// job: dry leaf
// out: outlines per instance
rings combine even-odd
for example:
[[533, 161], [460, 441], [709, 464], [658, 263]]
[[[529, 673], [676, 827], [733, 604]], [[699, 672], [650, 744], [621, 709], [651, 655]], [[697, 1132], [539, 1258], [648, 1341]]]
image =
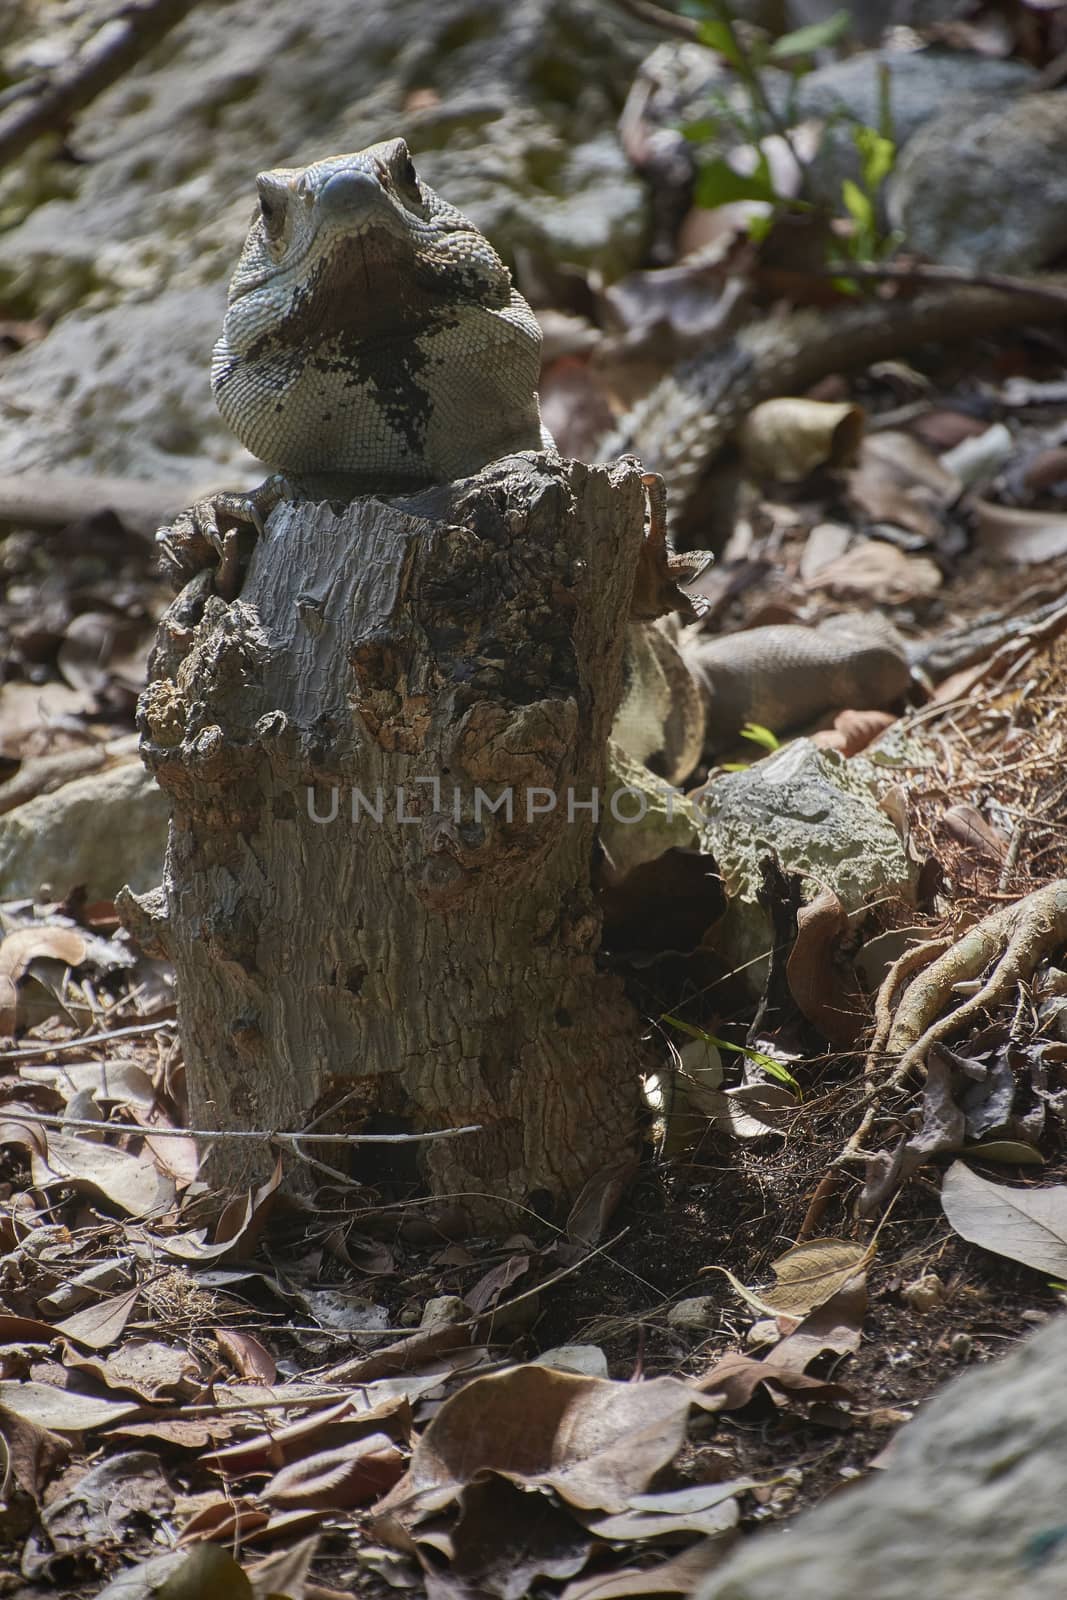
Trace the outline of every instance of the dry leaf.
[[86, 945], [83, 936], [71, 929], [41, 925], [16, 930], [6, 935], [0, 945], [0, 1037], [13, 1037], [16, 1029], [18, 1000], [17, 985], [34, 959], [43, 957], [58, 960], [70, 967], [80, 966], [86, 960]]
[[1012, 1188], [982, 1179], [960, 1160], [950, 1167], [942, 1183], [942, 1207], [951, 1226], [963, 1239], [1059, 1279], [1067, 1278], [1067, 1185], [1029, 1188]]
[[976, 499], [972, 503], [975, 526], [975, 541], [977, 550], [990, 559], [1023, 565], [1036, 564], [1057, 560], [1067, 553], [1067, 514], [1050, 511], [1028, 511]]
[[767, 400], [750, 411], [738, 434], [745, 470], [754, 478], [776, 480], [783, 483], [799, 483], [821, 466], [845, 466], [856, 458], [864, 432], [865, 414], [861, 407], [847, 403], [833, 403], [798, 397], [786, 397]]
[[405, 1457], [392, 1439], [380, 1432], [335, 1449], [321, 1452], [282, 1468], [261, 1490], [261, 1498], [280, 1507], [294, 1509], [343, 1510], [370, 1503], [396, 1484], [404, 1470]]
[[110, 1388], [127, 1391], [150, 1403], [166, 1399], [188, 1399], [202, 1387], [199, 1368], [194, 1357], [186, 1350], [154, 1341], [130, 1340], [105, 1359], [94, 1356], [80, 1356], [68, 1351], [65, 1362], [68, 1367], [91, 1374]]
[[832, 1238], [816, 1238], [791, 1248], [771, 1264], [777, 1279], [776, 1287], [761, 1294], [762, 1303], [774, 1314], [800, 1319], [835, 1296], [862, 1272], [873, 1256], [873, 1249], [856, 1243]]
[[849, 927], [849, 918], [835, 893], [824, 887], [810, 903], [800, 908], [797, 915], [797, 936], [785, 966], [789, 989], [800, 1011], [834, 1047], [847, 1050], [854, 1047], [868, 1020], [866, 1008], [855, 985], [848, 983], [835, 958], [838, 946]]
[[256, 1379], [267, 1385], [273, 1384], [278, 1373], [275, 1360], [255, 1336], [238, 1330], [216, 1328], [214, 1332], [220, 1351], [240, 1377]]
[[721, 1563], [726, 1550], [724, 1542], [718, 1538], [708, 1538], [664, 1561], [647, 1567], [622, 1569], [576, 1580], [564, 1589], [559, 1600], [628, 1600], [633, 1597], [694, 1593], [701, 1579]]
[[58, 1388], [50, 1384], [28, 1381], [4, 1380], [0, 1382], [0, 1406], [42, 1428], [61, 1433], [87, 1431], [113, 1424], [136, 1415], [141, 1408], [135, 1403], [94, 1397]]
[[113, 1147], [80, 1139], [60, 1132], [47, 1131], [29, 1115], [24, 1122], [13, 1122], [9, 1106], [5, 1111], [5, 1121], [0, 1130], [0, 1142], [18, 1142], [30, 1150], [32, 1179], [35, 1185], [44, 1188], [63, 1183], [98, 1191], [129, 1215], [143, 1217], [159, 1214], [173, 1206], [175, 1195], [174, 1183], [161, 1175], [150, 1160], [133, 1157]]
[[664, 1377], [633, 1385], [576, 1375], [531, 1364], [474, 1379], [444, 1402], [417, 1443], [408, 1472], [378, 1510], [384, 1518], [381, 1536], [389, 1538], [388, 1521], [412, 1526], [450, 1503], [477, 1472], [493, 1471], [530, 1487], [549, 1487], [570, 1503], [585, 1509], [621, 1512], [675, 1456], [683, 1443], [690, 1406], [703, 1403], [698, 1391], [679, 1381]]
[[56, 1325], [55, 1331], [76, 1342], [94, 1349], [103, 1349], [119, 1340], [141, 1291], [138, 1286], [113, 1296], [74, 1314]]

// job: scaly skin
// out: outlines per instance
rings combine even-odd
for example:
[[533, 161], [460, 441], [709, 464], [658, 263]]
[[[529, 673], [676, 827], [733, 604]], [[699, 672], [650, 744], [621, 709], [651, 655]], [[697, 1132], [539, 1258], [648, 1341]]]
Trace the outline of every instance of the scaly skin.
[[514, 451], [543, 445], [537, 394], [541, 339], [538, 322], [491, 245], [470, 222], [419, 179], [402, 138], [354, 154], [331, 157], [303, 169], [283, 169], [259, 174], [260, 204], [230, 286], [227, 315], [212, 363], [212, 388], [223, 419], [251, 452], [291, 479], [342, 477], [372, 488], [452, 481]]

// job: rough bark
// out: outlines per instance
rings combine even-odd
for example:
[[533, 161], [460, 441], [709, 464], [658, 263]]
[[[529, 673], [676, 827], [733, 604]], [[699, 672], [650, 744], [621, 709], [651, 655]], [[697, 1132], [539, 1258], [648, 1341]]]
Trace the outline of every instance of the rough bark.
[[[461, 1193], [480, 1220], [502, 1218], [501, 1199], [570, 1201], [593, 1172], [625, 1158], [636, 1140], [639, 1025], [617, 982], [597, 968], [600, 920], [592, 882], [595, 820], [581, 803], [604, 791], [607, 737], [620, 692], [622, 640], [643, 530], [643, 494], [635, 467], [591, 468], [542, 456], [512, 456], [468, 480], [401, 500], [279, 507], [254, 549], [240, 598], [227, 605], [196, 578], [162, 623], [153, 681], [142, 700], [142, 752], [173, 806], [164, 886], [125, 908], [128, 919], [175, 961], [193, 1127], [298, 1129], [339, 1107], [318, 1129], [356, 1132], [377, 1114], [418, 1131], [480, 1123], [481, 1132], [417, 1146], [424, 1177], [436, 1194]], [[212, 1178], [234, 1183], [263, 1170], [264, 1150], [222, 1142], [213, 1157]]]

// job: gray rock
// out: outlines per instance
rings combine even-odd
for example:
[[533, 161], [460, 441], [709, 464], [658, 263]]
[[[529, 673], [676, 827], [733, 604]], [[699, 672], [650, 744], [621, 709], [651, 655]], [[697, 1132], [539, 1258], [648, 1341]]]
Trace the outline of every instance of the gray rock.
[[886, 187], [890, 221], [903, 232], [909, 247], [938, 262], [987, 271], [1024, 271], [1046, 264], [1067, 249], [1067, 92], [1031, 94], [994, 107], [969, 101], [951, 108], [926, 125], [907, 145]]
[[786, 872], [800, 874], [809, 900], [825, 886], [834, 890], [847, 914], [858, 913], [889, 895], [912, 900], [914, 871], [895, 827], [878, 803], [879, 781], [870, 763], [819, 750], [809, 739], [798, 739], [770, 757], [740, 771], [723, 773], [690, 797], [706, 821], [705, 848], [716, 858], [729, 898], [727, 914], [714, 930], [714, 941], [739, 970], [747, 965], [754, 984], [760, 982], [770, 934], [767, 918], [756, 899], [761, 884], [760, 863], [774, 853]]
[[60, 897], [77, 885], [84, 885], [90, 900], [110, 898], [127, 882], [137, 893], [149, 890], [161, 882], [168, 827], [168, 806], [154, 781], [136, 760], [72, 782], [52, 793], [40, 795], [0, 817], [0, 899]]
[[757, 1535], [694, 1591], [694, 1600], [872, 1600], [1061, 1600], [1067, 1589], [1067, 1388], [1062, 1379], [1067, 1356], [1067, 1318], [1060, 1316], [1018, 1348], [1010, 1357], [954, 1380], [896, 1437], [886, 1471], [835, 1497], [781, 1531]]

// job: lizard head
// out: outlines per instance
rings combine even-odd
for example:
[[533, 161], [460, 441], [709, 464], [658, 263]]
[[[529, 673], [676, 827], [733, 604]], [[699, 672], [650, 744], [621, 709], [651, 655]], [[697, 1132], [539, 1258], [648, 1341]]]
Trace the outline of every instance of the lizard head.
[[290, 473], [334, 472], [426, 482], [458, 475], [514, 448], [536, 448], [541, 440], [535, 397], [541, 335], [531, 311], [513, 288], [507, 267], [476, 227], [419, 178], [405, 141], [397, 138], [307, 166], [262, 172], [257, 179], [259, 201], [230, 288], [223, 335], [215, 347], [211, 382], [222, 416], [253, 453]]
[[229, 293], [230, 304], [269, 285], [278, 293], [286, 283], [304, 289], [317, 272], [328, 271], [343, 256], [355, 280], [364, 277], [369, 321], [379, 328], [387, 303], [405, 283], [396, 279], [397, 270], [410, 266], [426, 294], [452, 300], [458, 295], [495, 307], [507, 303], [511, 287], [510, 275], [495, 251], [467, 219], [420, 180], [404, 139], [397, 138], [356, 153], [327, 158], [303, 169], [278, 169], [261, 173], [256, 178], [259, 201]]

